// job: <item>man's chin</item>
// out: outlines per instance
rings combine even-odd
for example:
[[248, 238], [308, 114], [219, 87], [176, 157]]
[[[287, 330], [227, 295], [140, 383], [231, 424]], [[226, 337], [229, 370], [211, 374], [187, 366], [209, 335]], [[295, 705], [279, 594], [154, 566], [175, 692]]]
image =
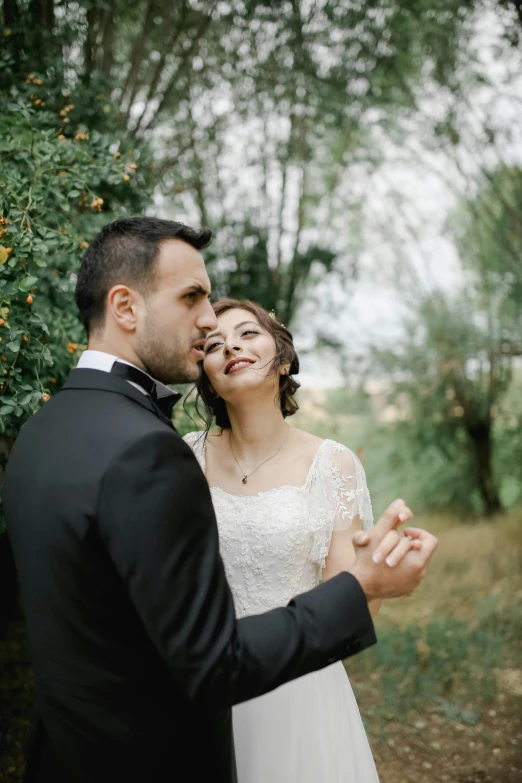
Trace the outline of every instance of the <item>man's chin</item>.
[[172, 384], [183, 384], [194, 383], [199, 379], [201, 370], [199, 364], [193, 360], [189, 359], [186, 363], [184, 367], [177, 367], [176, 372], [171, 375], [171, 380], [167, 383]]

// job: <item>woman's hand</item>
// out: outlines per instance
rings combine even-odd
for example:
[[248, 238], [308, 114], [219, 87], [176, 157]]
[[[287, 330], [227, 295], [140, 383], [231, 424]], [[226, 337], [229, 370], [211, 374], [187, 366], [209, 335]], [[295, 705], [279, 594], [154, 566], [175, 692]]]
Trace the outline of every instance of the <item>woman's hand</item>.
[[369, 601], [409, 595], [418, 587], [425, 575], [427, 565], [438, 545], [436, 537], [426, 531], [415, 528], [408, 528], [403, 534], [396, 529], [412, 518], [411, 510], [407, 508], [402, 500], [397, 500], [389, 506], [372, 530], [366, 534], [359, 532], [354, 535], [353, 544], [356, 556], [355, 563], [349, 570], [357, 578]]

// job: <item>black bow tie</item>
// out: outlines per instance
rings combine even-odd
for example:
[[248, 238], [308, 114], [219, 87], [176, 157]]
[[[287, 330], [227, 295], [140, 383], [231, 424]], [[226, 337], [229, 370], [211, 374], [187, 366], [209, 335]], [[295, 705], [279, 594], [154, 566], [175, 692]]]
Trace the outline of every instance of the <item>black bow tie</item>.
[[171, 422], [173, 409], [175, 405], [181, 398], [181, 394], [172, 392], [162, 396], [158, 396], [157, 384], [148, 374], [133, 366], [119, 362], [114, 362], [111, 373], [125, 380], [138, 384], [149, 395], [161, 414], [167, 418]]

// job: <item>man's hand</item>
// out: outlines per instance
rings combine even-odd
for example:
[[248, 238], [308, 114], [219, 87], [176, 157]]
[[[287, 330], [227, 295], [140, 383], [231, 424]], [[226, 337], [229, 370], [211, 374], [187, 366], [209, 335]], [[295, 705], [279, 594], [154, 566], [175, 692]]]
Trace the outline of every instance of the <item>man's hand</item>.
[[423, 530], [409, 527], [402, 535], [396, 528], [412, 518], [412, 514], [402, 500], [397, 500], [388, 507], [371, 532], [367, 533], [357, 533], [353, 538], [356, 560], [350, 571], [358, 580], [367, 597], [368, 601], [409, 595], [416, 589], [424, 577], [427, 564], [438, 545], [438, 541], [434, 536]]

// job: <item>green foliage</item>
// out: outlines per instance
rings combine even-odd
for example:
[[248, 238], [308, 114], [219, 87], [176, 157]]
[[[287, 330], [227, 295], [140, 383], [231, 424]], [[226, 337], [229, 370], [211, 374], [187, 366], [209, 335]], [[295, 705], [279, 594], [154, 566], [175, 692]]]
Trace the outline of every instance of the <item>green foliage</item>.
[[521, 640], [520, 629], [520, 607], [512, 604], [500, 603], [493, 598], [477, 602], [476, 619], [467, 622], [440, 615], [423, 625], [411, 624], [403, 628], [381, 628], [378, 633], [379, 643], [364, 655], [347, 662], [347, 671], [361, 682], [374, 672], [380, 684], [381, 698], [372, 712], [382, 718], [393, 720], [399, 713], [405, 716], [425, 710], [427, 705], [450, 721], [475, 725], [481, 710], [499, 693], [494, 669], [516, 666], [517, 654]]
[[130, 211], [141, 213], [149, 200], [149, 192], [136, 161], [146, 165], [146, 155], [117, 132], [117, 108], [104, 91], [104, 80], [83, 84], [54, 61], [50, 64], [43, 55], [39, 70], [28, 71], [28, 58], [15, 49], [16, 29], [4, 33], [5, 46], [0, 54], [0, 232], [0, 436], [7, 449], [26, 420], [59, 389], [85, 344], [85, 335], [74, 304], [75, 274], [89, 239], [107, 222]]
[[6, 435], [14, 435], [30, 414], [35, 412], [53, 389], [59, 387], [77, 357], [76, 351], [85, 340], [76, 312], [73, 297], [76, 270], [87, 241], [108, 219], [124, 209], [126, 191], [140, 186], [130, 181], [135, 175], [129, 164], [135, 165], [132, 154], [115, 158], [110, 149], [115, 137], [87, 128], [74, 114], [77, 108], [66, 110], [77, 97], [58, 94], [41, 78], [34, 74], [0, 97], [0, 109], [3, 119], [0, 135], [2, 169], [0, 187], [0, 213], [2, 217], [2, 244], [0, 248], [0, 269], [2, 373], [0, 428]]

